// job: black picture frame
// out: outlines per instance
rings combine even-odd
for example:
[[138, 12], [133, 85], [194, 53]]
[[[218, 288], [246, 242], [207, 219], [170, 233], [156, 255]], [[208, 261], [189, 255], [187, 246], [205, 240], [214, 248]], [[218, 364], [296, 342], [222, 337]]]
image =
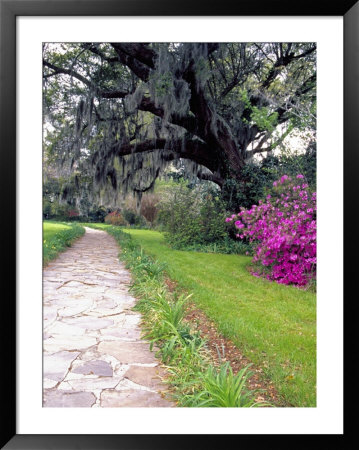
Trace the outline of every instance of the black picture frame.
[[[359, 156], [358, 152], [359, 130], [359, 2], [355, 0], [344, 0], [334, 3], [323, 1], [304, 0], [297, 2], [278, 0], [197, 1], [193, 0], [44, 0], [0, 0], [0, 191], [2, 195], [2, 211], [7, 212], [2, 222], [1, 256], [6, 262], [1, 272], [2, 304], [2, 361], [1, 378], [3, 418], [1, 422], [1, 448], [14, 449], [160, 449], [195, 448], [204, 444], [217, 448], [227, 445], [254, 444], [258, 441], [269, 443], [281, 436], [281, 442], [276, 442], [276, 446], [288, 445], [288, 440], [293, 440], [294, 435], [165, 435], [20, 435], [16, 433], [16, 227], [16, 30], [16, 17], [23, 16], [215, 16], [342, 16], [344, 20], [344, 200], [344, 233], [351, 238], [344, 242], [344, 253], [347, 270], [343, 273], [345, 289], [350, 292], [350, 285], [355, 279], [355, 264], [350, 264], [350, 257], [357, 242], [353, 206], [358, 204], [355, 193]], [[346, 333], [354, 328], [353, 303], [345, 304]], [[344, 435], [329, 435], [332, 440], [342, 440], [352, 429], [354, 416], [346, 418]], [[355, 373], [349, 369], [351, 354], [347, 346], [345, 350], [345, 374]], [[314, 443], [320, 435], [296, 435], [295, 439], [300, 443], [309, 438]], [[347, 401], [348, 389], [344, 397]]]

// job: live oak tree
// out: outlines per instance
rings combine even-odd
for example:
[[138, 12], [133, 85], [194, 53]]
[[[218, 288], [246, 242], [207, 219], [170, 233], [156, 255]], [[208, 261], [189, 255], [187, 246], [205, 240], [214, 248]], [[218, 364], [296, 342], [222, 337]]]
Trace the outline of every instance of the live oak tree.
[[134, 191], [140, 199], [142, 193], [152, 189], [156, 179], [170, 163], [179, 165], [194, 177], [212, 181], [222, 187], [227, 179], [239, 181], [243, 178], [243, 169], [255, 154], [270, 152], [294, 129], [315, 131], [316, 79], [316, 45], [312, 43], [94, 43], [56, 44], [47, 43], [43, 49], [44, 120], [46, 156], [51, 163], [59, 163], [69, 171], [73, 170], [80, 176], [93, 177], [93, 185], [101, 192]]

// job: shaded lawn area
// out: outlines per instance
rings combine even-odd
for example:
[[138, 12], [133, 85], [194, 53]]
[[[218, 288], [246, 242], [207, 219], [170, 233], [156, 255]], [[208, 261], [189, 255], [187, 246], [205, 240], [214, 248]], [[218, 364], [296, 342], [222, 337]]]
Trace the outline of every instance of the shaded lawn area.
[[43, 266], [53, 259], [61, 252], [71, 245], [73, 241], [84, 234], [85, 230], [81, 225], [74, 223], [69, 223], [50, 221], [43, 221]]
[[234, 342], [249, 359], [262, 368], [266, 376], [271, 379], [288, 406], [316, 406], [316, 297], [314, 293], [278, 284], [257, 278], [249, 274], [246, 268], [251, 261], [250, 257], [239, 255], [213, 254], [173, 250], [167, 246], [161, 233], [147, 230], [122, 229], [130, 234], [143, 248], [147, 253], [152, 255], [158, 260], [167, 264], [167, 273], [171, 279], [177, 281], [180, 287], [193, 293], [193, 300], [217, 325], [220, 332]]

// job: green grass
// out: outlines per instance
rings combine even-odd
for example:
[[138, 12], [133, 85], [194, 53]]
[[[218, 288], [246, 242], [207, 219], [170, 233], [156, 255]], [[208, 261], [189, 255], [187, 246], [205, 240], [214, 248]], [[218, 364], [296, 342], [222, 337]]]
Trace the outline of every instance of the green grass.
[[213, 254], [173, 250], [166, 245], [162, 233], [146, 230], [123, 229], [152, 256], [160, 263], [166, 263], [166, 271], [171, 279], [178, 282], [179, 287], [193, 294], [192, 300], [216, 323], [218, 328], [224, 335], [232, 340], [250, 360], [263, 369], [266, 377], [272, 381], [285, 404], [289, 406], [306, 407], [316, 407], [316, 297], [314, 293], [278, 284], [254, 277], [246, 270], [252, 258], [246, 256], [238, 255]]
[[81, 225], [74, 223], [69, 223], [49, 221], [43, 221], [43, 264], [44, 266], [61, 252], [71, 245], [74, 240], [84, 234], [85, 230]]

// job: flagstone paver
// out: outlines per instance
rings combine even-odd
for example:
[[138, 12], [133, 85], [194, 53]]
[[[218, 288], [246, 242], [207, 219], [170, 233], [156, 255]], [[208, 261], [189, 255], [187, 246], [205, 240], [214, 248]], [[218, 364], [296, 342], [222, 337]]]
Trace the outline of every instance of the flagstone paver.
[[146, 341], [142, 340], [140, 327], [141, 315], [131, 310], [137, 300], [128, 292], [128, 286], [131, 280], [130, 274], [118, 259], [118, 248], [115, 239], [103, 231], [86, 228], [86, 233], [67, 250], [43, 270], [43, 351], [43, 407], [171, 407], [176, 406], [167, 399], [165, 394], [166, 386], [161, 380], [165, 372]]

